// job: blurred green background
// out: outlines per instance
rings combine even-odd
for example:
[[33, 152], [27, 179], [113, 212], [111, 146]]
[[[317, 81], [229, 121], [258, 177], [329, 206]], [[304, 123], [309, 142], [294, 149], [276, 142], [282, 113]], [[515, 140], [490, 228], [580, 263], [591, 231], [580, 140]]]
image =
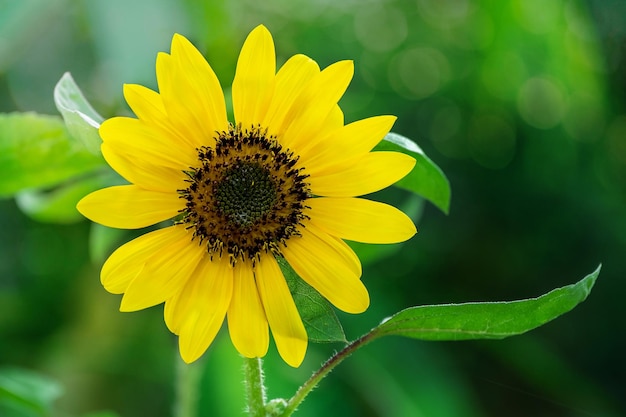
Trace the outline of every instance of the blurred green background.
[[[431, 343], [395, 338], [379, 340], [354, 354], [312, 393], [296, 416], [626, 416], [626, 315], [623, 309], [626, 230], [626, 2], [619, 0], [406, 0], [274, 0], [258, 1], [144, 0], [0, 0], [0, 112], [29, 111], [57, 114], [51, 92], [64, 71], [70, 71], [96, 109], [105, 117], [129, 113], [122, 96], [122, 83], [140, 83], [155, 88], [154, 64], [157, 51], [168, 51], [173, 32], [185, 34], [208, 58], [225, 88], [230, 86], [239, 49], [249, 30], [263, 22], [274, 36], [279, 64], [295, 53], [306, 53], [324, 66], [343, 58], [356, 61], [355, 77], [342, 103], [347, 122], [382, 113], [400, 117], [393, 130], [415, 140], [447, 174], [452, 186], [452, 204], [448, 217], [428, 203], [415, 213], [420, 233], [408, 243], [364, 254], [364, 279], [373, 299], [369, 311], [359, 316], [340, 315], [349, 339], [356, 338], [387, 316], [407, 306], [451, 302], [508, 300], [537, 296], [553, 288], [575, 282], [603, 262], [603, 271], [589, 299], [570, 313], [533, 332], [502, 341]], [[119, 296], [110, 295], [99, 285], [99, 264], [89, 258], [90, 225], [85, 221], [61, 225], [37, 222], [22, 214], [14, 200], [0, 200], [0, 366], [31, 370], [60, 383], [55, 416], [81, 416], [105, 410], [120, 416], [170, 416], [174, 397], [176, 342], [163, 324], [161, 306], [133, 314], [118, 313]], [[201, 416], [243, 416], [240, 361], [224, 331], [199, 365], [203, 367]], [[293, 369], [282, 363], [272, 345], [265, 363], [270, 397], [288, 397], [339, 345], [311, 345], [302, 368]], [[403, 202], [408, 196], [395, 189], [381, 196]]]

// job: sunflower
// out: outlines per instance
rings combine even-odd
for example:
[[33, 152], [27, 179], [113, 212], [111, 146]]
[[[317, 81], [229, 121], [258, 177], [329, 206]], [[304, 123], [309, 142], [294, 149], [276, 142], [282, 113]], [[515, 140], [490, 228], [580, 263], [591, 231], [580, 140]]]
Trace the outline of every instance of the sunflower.
[[111, 228], [136, 229], [171, 220], [171, 225], [142, 235], [114, 250], [101, 269], [101, 283], [110, 293], [123, 294], [120, 311], [130, 312], [165, 303], [164, 316], [168, 329], [179, 337], [180, 354], [185, 362], [195, 361], [207, 350], [226, 318], [233, 346], [245, 357], [263, 357], [268, 351], [270, 329], [281, 358], [294, 368], [301, 364], [307, 348], [307, 334], [276, 258], [284, 258], [301, 278], [339, 309], [349, 313], [361, 313], [369, 306], [369, 295], [361, 280], [361, 261], [343, 239], [368, 243], [393, 243], [407, 240], [417, 232], [408, 216], [390, 205], [357, 197], [388, 187], [411, 171], [416, 160], [397, 152], [370, 152], [391, 128], [396, 118], [392, 116], [372, 117], [345, 125], [338, 102], [353, 77], [353, 62], [341, 61], [320, 70], [315, 61], [303, 55], [292, 56], [277, 72], [273, 37], [264, 26], [258, 26], [247, 36], [239, 56], [232, 86], [233, 124], [228, 121], [224, 95], [216, 75], [201, 53], [183, 36], [174, 34], [170, 54], [159, 52], [156, 63], [158, 93], [140, 85], [124, 85], [124, 96], [137, 118], [115, 117], [104, 122], [99, 129], [102, 154], [110, 166], [131, 184], [101, 189], [84, 197], [76, 207], [86, 218]]

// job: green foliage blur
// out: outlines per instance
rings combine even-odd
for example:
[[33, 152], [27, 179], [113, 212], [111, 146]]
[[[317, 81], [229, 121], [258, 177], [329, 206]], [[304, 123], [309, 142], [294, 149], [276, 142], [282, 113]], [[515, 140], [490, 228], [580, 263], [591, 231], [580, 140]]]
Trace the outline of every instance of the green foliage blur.
[[[616, 0], [342, 0], [203, 1], [199, 0], [0, 0], [0, 112], [29, 111], [57, 115], [51, 91], [63, 73], [69, 70], [93, 106], [105, 117], [130, 113], [122, 97], [122, 83], [140, 83], [156, 89], [154, 65], [157, 51], [168, 51], [173, 32], [183, 33], [205, 54], [226, 89], [230, 86], [239, 49], [249, 30], [263, 22], [274, 35], [279, 63], [295, 53], [305, 53], [324, 66], [341, 59], [354, 59], [356, 75], [341, 103], [347, 122], [382, 113], [398, 115], [394, 131], [415, 140], [451, 179], [452, 200], [448, 216], [394, 188], [380, 196], [404, 203], [414, 214], [420, 232], [409, 243], [360, 251], [364, 265], [363, 278], [371, 294], [371, 308], [361, 316], [340, 315], [348, 339], [354, 339], [400, 309], [416, 305], [472, 301], [496, 301], [538, 296], [553, 288], [575, 282], [602, 262], [603, 273], [589, 299], [575, 310], [534, 332], [502, 341], [440, 343], [391, 338], [369, 344], [337, 368], [303, 404], [297, 416], [469, 416], [625, 416], [626, 330], [623, 308], [626, 232], [626, 112], [625, 77], [626, 3]], [[41, 416], [52, 402], [58, 416], [170, 416], [173, 410], [177, 354], [176, 341], [163, 324], [161, 306], [133, 314], [118, 313], [119, 297], [105, 292], [97, 276], [103, 259], [90, 253], [89, 240], [102, 231], [81, 220], [54, 225], [25, 216], [12, 198], [0, 200], [0, 371], [20, 374], [23, 388], [44, 393], [35, 402], [2, 411], [8, 416]], [[240, 416], [244, 409], [241, 362], [225, 333], [220, 335], [198, 366], [203, 366], [201, 416]], [[283, 364], [272, 345], [265, 362], [269, 398], [287, 397], [342, 344], [312, 344], [299, 370]], [[132, 236], [119, 234], [119, 243]]]

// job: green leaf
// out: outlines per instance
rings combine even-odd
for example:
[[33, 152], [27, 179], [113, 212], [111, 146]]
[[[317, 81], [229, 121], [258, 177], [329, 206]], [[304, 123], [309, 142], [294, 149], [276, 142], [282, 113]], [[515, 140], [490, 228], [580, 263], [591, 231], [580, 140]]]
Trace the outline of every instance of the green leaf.
[[384, 138], [374, 149], [376, 151], [393, 151], [405, 153], [415, 158], [417, 162], [412, 171], [405, 177], [396, 183], [395, 185], [415, 193], [427, 199], [445, 213], [448, 213], [451, 195], [450, 186], [448, 180], [442, 170], [432, 161], [426, 156], [422, 150], [416, 143], [405, 137], [395, 133], [390, 132]]
[[98, 133], [98, 128], [104, 119], [96, 112], [86, 99], [82, 93], [69, 72], [66, 72], [57, 83], [54, 90], [54, 99], [57, 109], [61, 113], [72, 138], [78, 141], [90, 152], [96, 155], [100, 154], [101, 139]]
[[319, 343], [324, 342], [347, 342], [343, 329], [330, 303], [315, 290], [302, 280], [284, 258], [276, 258], [285, 278], [308, 335], [310, 341]]
[[69, 139], [68, 133], [60, 117], [40, 115], [32, 113], [13, 113], [9, 114], [0, 114], [0, 197], [12, 195], [20, 191], [31, 188], [42, 188], [55, 185], [73, 177], [84, 174], [106, 164], [103, 158], [92, 154], [83, 147], [76, 146]]
[[21, 210], [32, 218], [40, 222], [61, 223], [65, 224], [79, 221], [85, 218], [77, 211], [76, 206], [79, 200], [89, 193], [98, 189], [103, 188], [109, 185], [111, 175], [104, 170], [100, 175], [92, 176], [78, 180], [79, 181], [72, 180], [50, 190], [26, 190], [18, 193], [15, 197], [17, 205]]
[[452, 304], [414, 307], [403, 310], [382, 323], [371, 332], [372, 338], [390, 335], [396, 335], [425, 340], [440, 340], [500, 339], [526, 332], [542, 325], [569, 311], [586, 299], [600, 272], [600, 265], [595, 271], [577, 283], [556, 289], [538, 298], [507, 302]]
[[62, 388], [57, 382], [31, 371], [15, 368], [0, 368], [0, 415], [27, 416], [47, 416], [51, 414], [51, 410], [53, 403], [62, 393]]

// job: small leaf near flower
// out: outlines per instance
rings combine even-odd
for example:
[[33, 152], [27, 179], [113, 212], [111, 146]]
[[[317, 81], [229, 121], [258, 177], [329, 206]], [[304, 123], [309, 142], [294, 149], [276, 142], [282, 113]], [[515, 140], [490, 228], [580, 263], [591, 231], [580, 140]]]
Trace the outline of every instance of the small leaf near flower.
[[448, 213], [451, 195], [450, 185], [444, 173], [433, 161], [428, 158], [422, 150], [416, 143], [405, 137], [395, 133], [390, 132], [383, 139], [374, 149], [374, 151], [394, 151], [404, 153], [413, 157], [417, 161], [414, 167], [410, 173], [395, 184], [397, 186], [417, 194], [428, 200], [445, 213]]
[[278, 263], [285, 277], [288, 286], [300, 314], [309, 339], [312, 342], [322, 343], [327, 342], [347, 342], [342, 326], [332, 307], [329, 302], [310, 286], [303, 281], [283, 258], [277, 258]]
[[98, 128], [104, 119], [95, 111], [86, 99], [75, 82], [70, 73], [65, 73], [57, 83], [54, 90], [54, 101], [59, 112], [60, 112], [73, 139], [77, 140], [90, 152], [96, 155], [100, 155], [100, 144], [102, 142], [98, 133]]

